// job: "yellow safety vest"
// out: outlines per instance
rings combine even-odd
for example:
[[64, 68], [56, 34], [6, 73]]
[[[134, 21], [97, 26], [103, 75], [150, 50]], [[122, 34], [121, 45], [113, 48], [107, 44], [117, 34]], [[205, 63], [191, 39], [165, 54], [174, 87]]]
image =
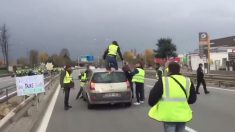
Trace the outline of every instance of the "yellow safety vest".
[[87, 79], [87, 75], [86, 72], [84, 72], [81, 77], [80, 86], [80, 87], [84, 87], [86, 83]]
[[66, 70], [66, 74], [63, 81], [64, 84], [67, 84], [72, 82], [72, 77]]
[[158, 121], [165, 122], [187, 122], [191, 120], [192, 118], [192, 111], [188, 103], [188, 98], [190, 94], [190, 89], [191, 83], [190, 79], [181, 75], [173, 75], [174, 78], [180, 82], [185, 89], [185, 90], [187, 94], [187, 99], [185, 94], [181, 88], [172, 78], [168, 77], [162, 77], [163, 85], [163, 94], [161, 99], [156, 105], [151, 108], [148, 114], [150, 118], [154, 119]]
[[108, 55], [115, 55], [116, 57], [117, 54], [118, 46], [113, 44], [110, 44], [108, 48]]
[[145, 71], [143, 69], [139, 68], [136, 69], [139, 71], [139, 72], [133, 76], [132, 81], [133, 82], [144, 83], [145, 75]]
[[85, 72], [82, 74], [81, 81], [86, 81], [87, 80], [87, 76]]

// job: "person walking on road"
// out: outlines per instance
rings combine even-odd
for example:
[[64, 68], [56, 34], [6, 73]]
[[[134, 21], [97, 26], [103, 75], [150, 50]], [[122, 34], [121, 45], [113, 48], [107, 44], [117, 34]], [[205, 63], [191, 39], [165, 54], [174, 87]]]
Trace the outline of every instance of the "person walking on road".
[[202, 83], [205, 94], [209, 94], [210, 92], [207, 90], [205, 81], [204, 77], [204, 73], [202, 67], [203, 66], [200, 62], [198, 69], [197, 70], [197, 80], [196, 93], [199, 94], [201, 94], [199, 92], [199, 88], [201, 84]]
[[139, 104], [144, 103], [144, 86], [145, 76], [145, 72], [142, 65], [140, 64], [142, 63], [137, 63], [136, 65], [136, 69], [132, 72], [133, 78], [132, 77], [132, 82], [135, 83], [136, 89], [135, 88], [136, 94], [136, 103], [135, 101], [134, 105], [141, 105]]
[[108, 47], [105, 51], [103, 57], [104, 61], [105, 59], [107, 64], [106, 65], [107, 70], [111, 70], [112, 67], [116, 69], [114, 70], [118, 70], [118, 66], [117, 59], [116, 60], [117, 55], [119, 55], [121, 60], [123, 61], [123, 59], [121, 51], [119, 46], [117, 42], [118, 41], [113, 41]]
[[163, 73], [163, 69], [162, 66], [158, 65], [157, 64], [156, 71], [156, 78], [157, 80], [161, 79], [164, 72]]
[[87, 77], [89, 70], [89, 66], [88, 64], [86, 71], [82, 73], [79, 77], [80, 81], [80, 89], [76, 97], [76, 100], [80, 98], [84, 98], [80, 95], [82, 95], [83, 89], [85, 85], [87, 82]]
[[124, 62], [124, 65], [122, 69], [124, 72], [128, 80], [128, 81], [130, 84], [131, 89], [132, 93], [132, 98], [134, 98], [133, 87], [132, 79], [133, 77], [131, 73], [131, 71], [130, 67], [127, 62]]
[[184, 132], [187, 121], [188, 122], [193, 119], [192, 118], [192, 111], [189, 105], [190, 104], [192, 104], [196, 102], [197, 97], [193, 83], [190, 79], [190, 78], [184, 76], [180, 74], [180, 66], [178, 63], [172, 62], [169, 65], [169, 76], [163, 76], [162, 79], [159, 79], [151, 90], [150, 93], [148, 102], [151, 107], [152, 107], [149, 112], [149, 117], [160, 122], [163, 122], [164, 130], [164, 132]]
[[63, 81], [63, 86], [65, 95], [64, 98], [64, 109], [67, 110], [70, 108], [71, 108], [73, 107], [69, 105], [69, 101], [70, 91], [71, 88], [74, 88], [74, 83], [72, 77], [72, 70], [70, 65], [66, 65], [65, 69], [65, 73]]

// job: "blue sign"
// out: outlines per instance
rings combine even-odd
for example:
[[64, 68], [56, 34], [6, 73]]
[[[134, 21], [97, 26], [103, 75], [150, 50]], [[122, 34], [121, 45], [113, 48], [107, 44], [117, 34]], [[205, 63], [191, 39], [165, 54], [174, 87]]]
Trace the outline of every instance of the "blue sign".
[[81, 60], [80, 58], [81, 62], [90, 62], [90, 63], [94, 62], [94, 56], [92, 55], [88, 55], [86, 56], [81, 56]]

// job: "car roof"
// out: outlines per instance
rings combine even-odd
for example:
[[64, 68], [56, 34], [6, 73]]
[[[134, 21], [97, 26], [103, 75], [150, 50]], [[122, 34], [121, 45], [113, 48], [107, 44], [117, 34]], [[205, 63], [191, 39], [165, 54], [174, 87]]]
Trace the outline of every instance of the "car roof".
[[[109, 72], [105, 69], [107, 68], [96, 68], [98, 69], [94, 69], [90, 70], [94, 73], [103, 72]], [[120, 69], [112, 71], [113, 72], [123, 72], [122, 69]]]

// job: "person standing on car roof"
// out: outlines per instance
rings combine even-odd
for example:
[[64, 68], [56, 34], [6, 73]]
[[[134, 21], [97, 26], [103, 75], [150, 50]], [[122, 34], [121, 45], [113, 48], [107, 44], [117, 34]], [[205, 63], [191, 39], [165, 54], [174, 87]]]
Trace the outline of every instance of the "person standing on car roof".
[[104, 60], [106, 60], [107, 66], [106, 65], [107, 70], [110, 70], [112, 67], [116, 69], [114, 70], [118, 70], [118, 66], [117, 59], [116, 60], [117, 55], [119, 55], [121, 60], [123, 61], [123, 59], [121, 51], [119, 46], [117, 42], [118, 41], [113, 41], [108, 47], [105, 51], [103, 57]]
[[199, 94], [201, 94], [199, 92], [199, 88], [201, 84], [202, 83], [205, 94], [209, 94], [210, 92], [207, 90], [205, 81], [204, 76], [203, 70], [202, 67], [203, 66], [200, 62], [198, 69], [197, 70], [197, 80], [196, 93]]
[[165, 132], [184, 132], [185, 128], [186, 122], [189, 122], [192, 118], [192, 111], [189, 105], [190, 104], [192, 104], [196, 102], [197, 97], [193, 83], [190, 79], [190, 78], [184, 76], [180, 74], [180, 66], [178, 63], [172, 62], [169, 65], [169, 75], [167, 76], [163, 76], [162, 79], [159, 79], [150, 92], [148, 103], [152, 107], [149, 112], [149, 117], [153, 119], [158, 121], [163, 122]]
[[128, 62], [124, 62], [124, 65], [122, 69], [124, 72], [128, 80], [128, 81], [130, 84], [131, 89], [132, 93], [132, 98], [134, 98], [133, 87], [132, 79], [133, 77], [131, 73], [131, 70], [129, 64], [128, 66]]
[[88, 65], [85, 71], [79, 76], [80, 82], [80, 89], [76, 97], [76, 100], [80, 98], [82, 98], [82, 95], [81, 97], [83, 90], [83, 89], [88, 80], [87, 76], [90, 69], [88, 68], [91, 66]]
[[70, 91], [71, 88], [74, 88], [74, 82], [72, 78], [72, 70], [70, 65], [66, 65], [65, 69], [65, 73], [63, 77], [63, 84], [62, 82], [63, 86], [61, 87], [63, 87], [65, 95], [64, 98], [64, 109], [67, 110], [70, 108], [71, 108], [73, 107], [69, 105], [69, 101]]
[[145, 76], [145, 72], [142, 65], [141, 66], [142, 62], [141, 64], [140, 62], [136, 64], [136, 68], [135, 69], [132, 73], [133, 76], [132, 81], [134, 84], [135, 82], [136, 90], [135, 88], [136, 94], [136, 101], [138, 101], [133, 104], [135, 105], [140, 105], [140, 103], [144, 103], [144, 86]]

